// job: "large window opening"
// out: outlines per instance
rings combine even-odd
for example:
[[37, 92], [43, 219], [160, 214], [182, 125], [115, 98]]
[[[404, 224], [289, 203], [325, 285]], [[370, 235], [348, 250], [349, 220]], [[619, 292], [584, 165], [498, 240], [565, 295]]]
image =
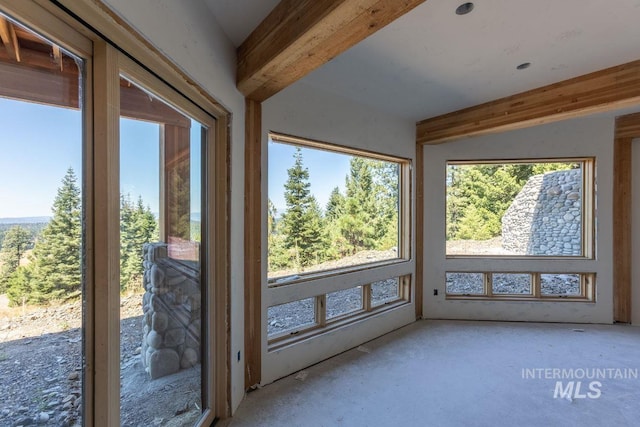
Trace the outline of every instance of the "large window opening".
[[268, 236], [268, 281], [270, 302], [267, 312], [267, 335], [272, 349], [363, 317], [404, 304], [410, 300], [411, 268], [409, 261], [410, 164], [408, 160], [370, 153], [271, 133], [267, 150], [269, 159], [267, 228]]
[[84, 258], [83, 129], [83, 101], [81, 94], [85, 85], [83, 60], [16, 22], [0, 14], [0, 113], [0, 151], [0, 302], [0, 393], [3, 403], [0, 413], [0, 425], [74, 425], [82, 422], [84, 362], [83, 330]]
[[593, 159], [563, 159], [546, 161], [490, 162], [448, 162], [446, 172], [446, 256], [570, 257], [592, 257], [593, 200]]
[[292, 143], [284, 138], [274, 136], [269, 140], [268, 258], [268, 275], [270, 283], [277, 284], [308, 274], [343, 269], [402, 258], [400, 229], [403, 211], [400, 201], [401, 189], [401, 171], [405, 162], [395, 159], [370, 157], [366, 155], [339, 151]]
[[171, 420], [182, 425], [193, 425], [203, 413], [203, 396], [202, 365], [205, 352], [202, 338], [203, 324], [206, 320], [206, 304], [202, 305], [204, 284], [201, 265], [201, 218], [203, 202], [202, 181], [203, 148], [206, 141], [206, 128], [197, 121], [176, 110], [132, 80], [122, 77], [120, 81], [121, 116], [120, 125], [120, 176], [121, 196], [120, 219], [121, 363], [121, 426], [151, 425]]
[[[490, 161], [479, 162], [465, 161], [447, 162], [446, 170], [446, 255], [461, 271], [446, 272], [446, 299], [477, 299], [595, 301], [595, 273], [576, 273], [570, 269], [583, 270], [579, 264], [594, 257], [594, 238], [595, 160], [591, 158], [546, 160]], [[541, 273], [550, 267], [545, 263], [562, 259], [572, 263], [568, 270], [555, 273]], [[487, 260], [487, 267], [477, 273], [477, 262], [465, 258], [506, 258], [497, 269]], [[521, 270], [524, 261], [527, 272], [509, 271], [510, 264]], [[464, 271], [468, 261], [470, 270]]]

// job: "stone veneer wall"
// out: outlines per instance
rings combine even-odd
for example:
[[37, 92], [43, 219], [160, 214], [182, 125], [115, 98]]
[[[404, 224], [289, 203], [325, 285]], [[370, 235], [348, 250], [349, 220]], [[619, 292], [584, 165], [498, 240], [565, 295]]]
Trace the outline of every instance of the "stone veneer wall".
[[577, 256], [581, 255], [581, 227], [582, 181], [581, 168], [561, 171], [551, 172], [531, 177], [506, 211], [502, 219], [502, 244], [505, 249], [520, 255], [548, 255]]
[[144, 273], [143, 284], [145, 291], [143, 298], [143, 310], [144, 314], [142, 348], [142, 359], [144, 367], [153, 380], [197, 365], [200, 361], [201, 311], [201, 296], [198, 270], [189, 266], [187, 262], [174, 260], [167, 257], [167, 245], [163, 243], [149, 243], [144, 246]]

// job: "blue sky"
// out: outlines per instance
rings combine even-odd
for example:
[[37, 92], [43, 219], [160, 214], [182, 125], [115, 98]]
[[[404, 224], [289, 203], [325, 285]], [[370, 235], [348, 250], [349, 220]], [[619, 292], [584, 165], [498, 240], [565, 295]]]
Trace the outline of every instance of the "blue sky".
[[0, 217], [50, 216], [52, 203], [60, 183], [68, 168], [73, 167], [79, 179], [81, 168], [81, 115], [79, 110], [54, 108], [37, 104], [0, 99], [0, 166]]
[[[0, 128], [2, 132], [0, 140], [0, 210], [0, 218], [15, 217], [50, 216], [52, 204], [61, 181], [68, 167], [74, 168], [80, 184], [82, 157], [81, 111], [0, 98]], [[121, 118], [121, 193], [130, 195], [135, 201], [140, 195], [155, 214], [159, 211], [159, 124]], [[325, 207], [331, 191], [337, 186], [344, 193], [345, 177], [348, 172], [350, 156], [309, 148], [302, 148], [304, 165], [309, 169], [311, 188], [321, 207]], [[287, 144], [269, 142], [269, 171], [268, 192], [280, 215], [285, 211], [284, 184], [287, 179], [287, 169], [293, 166], [295, 147]], [[192, 212], [199, 212], [200, 172], [200, 125], [192, 120], [191, 180], [192, 184]]]
[[[2, 131], [0, 139], [0, 183], [0, 218], [15, 217], [50, 216], [52, 204], [63, 177], [69, 167], [73, 167], [80, 185], [82, 157], [81, 111], [0, 98], [0, 127]], [[140, 195], [155, 214], [159, 210], [159, 125], [130, 119], [121, 119], [121, 191], [136, 200]], [[192, 194], [200, 194], [200, 155], [199, 142], [192, 143], [191, 159]], [[192, 121], [192, 141], [200, 141], [200, 125]], [[192, 212], [200, 212], [199, 202], [196, 197], [192, 197]]]
[[[345, 189], [345, 178], [349, 170], [349, 163], [351, 156], [327, 151], [309, 148], [302, 148], [303, 165], [309, 170], [311, 192], [316, 198], [323, 211], [328, 201], [331, 191], [337, 186], [344, 195]], [[278, 215], [282, 214], [287, 206], [284, 198], [284, 185], [288, 177], [287, 170], [294, 165], [294, 155], [296, 147], [286, 144], [269, 141], [268, 150], [268, 196], [275, 205]]]

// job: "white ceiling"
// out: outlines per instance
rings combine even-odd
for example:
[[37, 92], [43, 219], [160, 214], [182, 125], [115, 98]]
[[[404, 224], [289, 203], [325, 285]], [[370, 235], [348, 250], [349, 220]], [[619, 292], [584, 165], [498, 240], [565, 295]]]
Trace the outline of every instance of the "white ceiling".
[[[462, 0], [428, 0], [423, 4], [307, 76], [302, 81], [317, 88], [338, 94], [397, 116], [417, 121], [630, 61], [640, 59], [640, 0], [476, 0], [474, 9], [469, 15], [457, 16], [455, 10]], [[232, 41], [238, 46], [279, 0], [205, 0]], [[529, 69], [518, 71], [515, 66], [525, 62], [532, 62]]]

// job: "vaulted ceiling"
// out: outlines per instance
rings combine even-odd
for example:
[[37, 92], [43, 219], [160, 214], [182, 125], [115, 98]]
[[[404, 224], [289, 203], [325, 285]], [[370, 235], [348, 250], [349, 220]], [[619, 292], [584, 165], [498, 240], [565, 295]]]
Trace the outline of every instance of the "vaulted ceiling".
[[[304, 77], [301, 81], [322, 90], [335, 93], [402, 118], [418, 121], [624, 63], [640, 59], [640, 24], [640, 0], [537, 0], [528, 2], [509, 0], [476, 0], [470, 14], [459, 16], [454, 12], [463, 1], [441, 0], [428, 0], [417, 7]], [[234, 45], [239, 46], [277, 4], [279, 0], [204, 0]], [[527, 62], [531, 64], [528, 68], [518, 71], [517, 66]]]

